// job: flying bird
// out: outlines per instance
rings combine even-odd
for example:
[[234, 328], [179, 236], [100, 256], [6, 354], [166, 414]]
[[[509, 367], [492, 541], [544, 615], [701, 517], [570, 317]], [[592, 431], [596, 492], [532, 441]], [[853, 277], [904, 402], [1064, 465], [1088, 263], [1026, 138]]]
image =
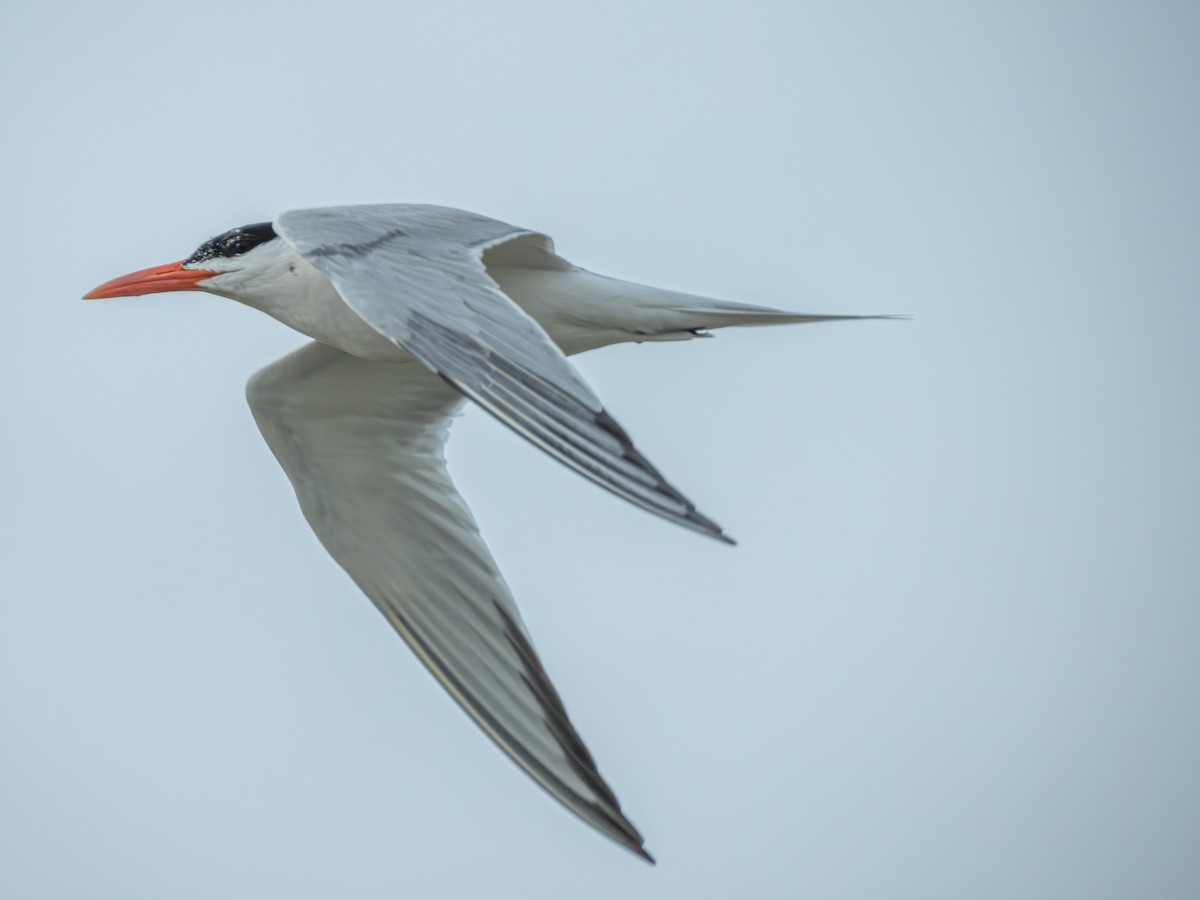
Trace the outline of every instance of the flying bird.
[[566, 357], [616, 343], [687, 340], [726, 326], [781, 324], [882, 317], [800, 314], [658, 289], [590, 273], [558, 256], [548, 236], [466, 211], [427, 205], [391, 204], [288, 211], [272, 222], [234, 228], [203, 243], [188, 259], [118, 277], [87, 293], [85, 300], [191, 289], [211, 292], [256, 308], [315, 340], [252, 376], [246, 394], [256, 423], [295, 489], [301, 510], [319, 539], [443, 686], [490, 738], [549, 793], [578, 817], [648, 861], [654, 862], [584, 745], [541, 662], [508, 589], [446, 469], [444, 447], [452, 417], [467, 398], [585, 478], [658, 516], [726, 543], [734, 542], [646, 460]]

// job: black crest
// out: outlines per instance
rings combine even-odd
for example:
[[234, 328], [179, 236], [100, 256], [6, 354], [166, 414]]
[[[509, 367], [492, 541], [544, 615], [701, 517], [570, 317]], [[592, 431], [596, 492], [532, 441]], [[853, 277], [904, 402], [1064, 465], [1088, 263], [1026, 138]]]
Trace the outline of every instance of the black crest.
[[205, 242], [186, 260], [184, 264], [195, 264], [218, 257], [232, 258], [243, 254], [255, 247], [274, 239], [276, 235], [270, 222], [266, 222], [236, 228], [219, 235]]

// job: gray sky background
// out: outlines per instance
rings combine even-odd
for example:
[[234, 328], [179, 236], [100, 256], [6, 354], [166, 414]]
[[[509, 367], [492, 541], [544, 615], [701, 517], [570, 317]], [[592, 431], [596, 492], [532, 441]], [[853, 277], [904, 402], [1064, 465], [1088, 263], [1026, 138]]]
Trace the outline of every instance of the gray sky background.
[[[8, 4], [0, 15], [5, 324], [0, 599], [0, 896], [11, 898], [513, 897], [1178, 898], [1199, 896], [1200, 459], [1200, 53], [1196, 4], [454, 3]], [[916, 320], [721, 333], [715, 341], [608, 349], [576, 362], [650, 458], [741, 542], [734, 550], [664, 524], [586, 484], [475, 410], [456, 424], [450, 459], [575, 721], [660, 865], [651, 869], [572, 819], [508, 762], [447, 698], [311, 536], [242, 399], [247, 377], [304, 340], [258, 313], [197, 293], [82, 304], [80, 294], [114, 275], [183, 257], [209, 235], [298, 206], [414, 200], [460, 206], [550, 233], [572, 262], [626, 279], [813, 312], [910, 312]]]

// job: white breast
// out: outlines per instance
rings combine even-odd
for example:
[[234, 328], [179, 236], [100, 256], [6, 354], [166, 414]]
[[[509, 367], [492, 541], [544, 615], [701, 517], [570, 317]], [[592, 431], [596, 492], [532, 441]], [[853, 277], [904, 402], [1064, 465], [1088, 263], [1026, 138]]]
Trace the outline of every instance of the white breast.
[[248, 264], [243, 270], [227, 272], [206, 283], [206, 289], [261, 310], [292, 328], [322, 343], [363, 359], [400, 362], [413, 360], [408, 353], [364, 322], [342, 299], [328, 278], [302, 257], [283, 239], [275, 239], [246, 255]]

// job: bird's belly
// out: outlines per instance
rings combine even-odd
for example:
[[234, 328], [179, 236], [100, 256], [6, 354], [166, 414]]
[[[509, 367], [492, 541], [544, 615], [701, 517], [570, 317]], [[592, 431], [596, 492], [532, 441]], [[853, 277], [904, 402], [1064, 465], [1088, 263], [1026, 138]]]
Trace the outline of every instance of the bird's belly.
[[[615, 343], [638, 339], [637, 335], [620, 325], [624, 304], [614, 299], [610, 281], [584, 273], [498, 268], [489, 272], [503, 292], [538, 323], [567, 356]], [[328, 279], [309, 265], [293, 261], [296, 279], [284, 290], [254, 298], [251, 304], [292, 328], [324, 344], [363, 359], [392, 362], [413, 361], [411, 354], [371, 326], [343, 300]], [[227, 295], [247, 303], [243, 296]]]
[[350, 308], [330, 286], [328, 290], [293, 295], [288, 302], [277, 307], [263, 306], [263, 311], [297, 331], [355, 357], [376, 361], [399, 362], [414, 361], [407, 351], [372, 327]]
[[400, 346], [374, 329], [347, 307], [343, 306], [341, 311], [331, 316], [323, 316], [318, 320], [302, 323], [288, 322], [292, 327], [325, 344], [357, 357], [375, 361], [397, 362], [412, 361], [413, 357]]

